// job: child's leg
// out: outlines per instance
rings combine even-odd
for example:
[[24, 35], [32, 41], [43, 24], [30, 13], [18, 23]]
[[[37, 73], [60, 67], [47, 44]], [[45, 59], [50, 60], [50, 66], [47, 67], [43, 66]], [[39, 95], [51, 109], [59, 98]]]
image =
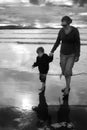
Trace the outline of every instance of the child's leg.
[[39, 90], [43, 91], [45, 89], [46, 85], [46, 74], [40, 74], [40, 80], [42, 83], [42, 88]]
[[45, 90], [46, 85], [45, 82], [42, 82], [42, 88], [40, 89], [41, 91]]
[[46, 83], [44, 82], [42, 82], [42, 87], [45, 87], [46, 85]]
[[44, 86], [46, 86], [44, 81], [43, 83], [42, 81], [42, 87], [38, 90], [43, 91], [44, 91], [46, 87]]

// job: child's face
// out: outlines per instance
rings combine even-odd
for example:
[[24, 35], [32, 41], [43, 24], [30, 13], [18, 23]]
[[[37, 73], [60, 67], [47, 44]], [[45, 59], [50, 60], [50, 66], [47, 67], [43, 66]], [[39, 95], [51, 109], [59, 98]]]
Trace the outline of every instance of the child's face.
[[38, 54], [39, 57], [42, 57], [44, 53], [39, 51]]

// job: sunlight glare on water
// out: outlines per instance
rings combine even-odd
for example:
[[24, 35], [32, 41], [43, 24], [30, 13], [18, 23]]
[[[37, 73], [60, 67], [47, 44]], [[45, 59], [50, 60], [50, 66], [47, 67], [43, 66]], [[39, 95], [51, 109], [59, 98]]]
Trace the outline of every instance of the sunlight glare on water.
[[22, 45], [11, 44], [7, 45], [9, 44], [2, 44], [0, 50], [0, 67], [3, 66], [4, 67], [13, 68], [17, 68], [25, 64], [29, 61], [30, 57], [30, 52], [27, 48]]
[[30, 102], [28, 98], [26, 97], [25, 96], [22, 100], [22, 109], [31, 110], [32, 107]]
[[21, 96], [20, 94], [19, 98], [20, 102], [21, 102], [19, 106], [20, 109], [25, 110], [32, 110], [33, 103], [32, 100], [31, 96], [27, 94], [26, 95], [24, 94]]

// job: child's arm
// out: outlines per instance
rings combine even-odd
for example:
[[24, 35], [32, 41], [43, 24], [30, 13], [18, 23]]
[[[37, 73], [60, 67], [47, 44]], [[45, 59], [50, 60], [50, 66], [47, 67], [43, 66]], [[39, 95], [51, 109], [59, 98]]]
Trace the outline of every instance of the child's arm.
[[39, 66], [38, 65], [38, 56], [35, 63], [34, 61], [34, 65], [33, 63], [32, 68]]

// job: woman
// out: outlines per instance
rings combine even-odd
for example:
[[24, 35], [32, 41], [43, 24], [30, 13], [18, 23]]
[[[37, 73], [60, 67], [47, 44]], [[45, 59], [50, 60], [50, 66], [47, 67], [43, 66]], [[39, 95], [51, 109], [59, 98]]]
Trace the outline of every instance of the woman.
[[61, 20], [61, 23], [62, 27], [59, 32], [57, 39], [50, 53], [50, 56], [52, 56], [55, 50], [56, 50], [60, 43], [61, 43], [60, 56], [60, 64], [62, 72], [62, 76], [63, 75], [65, 76], [66, 86], [62, 91], [65, 93], [63, 94], [69, 94], [70, 89], [70, 85], [72, 73], [72, 69], [75, 62], [79, 61], [80, 51], [80, 38], [78, 29], [70, 25], [72, 23], [72, 19], [68, 16], [64, 16]]

